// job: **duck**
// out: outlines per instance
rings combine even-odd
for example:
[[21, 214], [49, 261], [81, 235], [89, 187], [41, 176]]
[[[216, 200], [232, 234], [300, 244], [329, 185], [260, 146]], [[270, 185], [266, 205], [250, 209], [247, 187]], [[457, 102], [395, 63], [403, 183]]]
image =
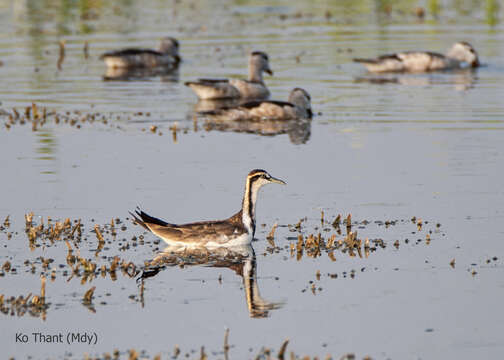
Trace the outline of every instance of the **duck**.
[[104, 53], [100, 57], [105, 63], [108, 68], [143, 68], [166, 67], [175, 67], [181, 62], [181, 58], [179, 54], [179, 44], [178, 40], [172, 37], [166, 37], [161, 40], [158, 50], [137, 48], [128, 48]]
[[297, 87], [290, 92], [287, 102], [283, 101], [267, 100], [259, 100], [247, 102], [235, 107], [227, 108], [223, 108], [216, 110], [200, 112], [199, 115], [210, 117], [222, 120], [239, 121], [284, 120], [305, 119], [312, 118], [313, 115], [311, 107], [311, 97], [307, 91], [301, 88]]
[[368, 71], [376, 73], [391, 72], [423, 72], [458, 69], [463, 68], [467, 66], [473, 68], [480, 66], [480, 64], [477, 53], [473, 47], [468, 42], [455, 42], [445, 55], [433, 52], [417, 51], [409, 51], [383, 55], [373, 59], [356, 58], [352, 61], [364, 64]]
[[255, 207], [259, 190], [263, 186], [270, 183], [287, 184], [283, 181], [270, 175], [267, 171], [260, 169], [254, 169], [247, 174], [241, 209], [232, 216], [224, 220], [210, 221], [204, 221], [185, 224], [180, 225], [169, 223], [149, 215], [137, 207], [134, 213], [130, 212], [134, 222], [140, 225], [154, 234], [170, 245], [186, 247], [204, 247], [213, 248], [223, 246], [237, 246], [250, 244], [254, 236], [256, 227]]
[[265, 99], [269, 97], [270, 93], [263, 80], [263, 71], [273, 76], [273, 72], [270, 67], [268, 55], [264, 52], [260, 51], [255, 51], [249, 54], [249, 75], [248, 80], [242, 79], [201, 79], [187, 82], [184, 84], [193, 90], [199, 99], [206, 100], [241, 98], [252, 99]]

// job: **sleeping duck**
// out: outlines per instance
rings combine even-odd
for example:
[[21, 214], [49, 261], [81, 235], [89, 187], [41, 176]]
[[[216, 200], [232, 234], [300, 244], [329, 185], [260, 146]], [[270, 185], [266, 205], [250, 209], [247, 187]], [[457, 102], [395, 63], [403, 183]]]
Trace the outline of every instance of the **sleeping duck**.
[[199, 79], [196, 81], [186, 82], [185, 85], [191, 88], [200, 99], [208, 100], [213, 99], [229, 99], [234, 98], [257, 99], [264, 99], [269, 97], [270, 93], [263, 81], [263, 71], [273, 76], [273, 71], [270, 69], [268, 55], [260, 51], [254, 51], [249, 56], [249, 75], [248, 80], [240, 79]]
[[445, 55], [433, 52], [409, 51], [392, 54], [383, 55], [373, 59], [369, 59], [357, 58], [352, 60], [355, 62], [363, 63], [367, 70], [371, 72], [425, 72], [441, 70], [450, 70], [462, 68], [468, 66], [475, 68], [480, 65], [477, 54], [473, 47], [467, 42], [456, 42], [448, 51]]
[[311, 98], [306, 90], [299, 88], [295, 88], [289, 94], [288, 102], [268, 100], [247, 102], [233, 108], [224, 108], [214, 111], [200, 112], [201, 115], [212, 117], [213, 119], [237, 121], [237, 120], [248, 121], [259, 121], [264, 119], [273, 120], [282, 120], [303, 119], [312, 117], [311, 102]]
[[108, 68], [140, 68], [169, 67], [174, 67], [178, 65], [181, 60], [178, 52], [179, 48], [179, 42], [175, 39], [171, 37], [166, 37], [161, 40], [158, 50], [134, 48], [129, 48], [105, 53], [100, 56], [100, 59], [104, 60]]

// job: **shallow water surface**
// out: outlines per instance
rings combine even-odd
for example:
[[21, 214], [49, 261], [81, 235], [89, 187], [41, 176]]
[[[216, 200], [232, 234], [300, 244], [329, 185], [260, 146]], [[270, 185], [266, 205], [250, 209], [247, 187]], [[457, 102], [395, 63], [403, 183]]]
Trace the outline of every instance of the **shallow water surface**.
[[[502, 227], [504, 198], [502, 183], [504, 112], [504, 48], [501, 7], [492, 2], [430, 1], [423, 21], [413, 14], [418, 2], [361, 1], [305, 4], [301, 2], [228, 1], [219, 6], [195, 2], [103, 2], [0, 1], [0, 102], [0, 163], [2, 170], [0, 217], [0, 265], [11, 264], [0, 271], [0, 295], [4, 294], [0, 347], [15, 358], [79, 358], [132, 349], [167, 358], [178, 344], [182, 357], [199, 358], [202, 345], [210, 358], [223, 358], [224, 329], [229, 328], [230, 359], [255, 358], [264, 346], [276, 353], [286, 338], [296, 355], [341, 356], [348, 353], [380, 359], [429, 358], [497, 358], [504, 350], [502, 301], [504, 295]], [[203, 106], [183, 83], [202, 76], [227, 77], [245, 76], [247, 51], [258, 49], [268, 52], [275, 75], [265, 77], [274, 99], [286, 100], [290, 89], [300, 86], [310, 92], [315, 116], [311, 121], [251, 124], [214, 124], [193, 114]], [[239, 210], [246, 173], [259, 167], [286, 181], [288, 186], [267, 185], [259, 195], [256, 239], [251, 250], [205, 258], [206, 254], [167, 254], [167, 259], [154, 264], [165, 244], [131, 223], [128, 212], [139, 205], [150, 214], [174, 223], [225, 218]], [[350, 59], [401, 50], [424, 49], [441, 52], [459, 39], [470, 42], [477, 50], [484, 67], [450, 73], [371, 75]], [[165, 34], [180, 39], [183, 62], [176, 73], [130, 79], [109, 80], [98, 55], [107, 50], [127, 46], [154, 47]], [[15, 334], [39, 332], [51, 334], [74, 332], [96, 333], [97, 344], [16, 344]], [[46, 276], [46, 305], [41, 307], [13, 307], [8, 298], [41, 293], [41, 275]], [[17, 121], [7, 128], [15, 107], [22, 118], [26, 108], [47, 116], [46, 124]], [[356, 244], [347, 237], [346, 224], [332, 225], [339, 213], [342, 221], [350, 214]], [[72, 221], [60, 234], [43, 232], [68, 218]], [[310, 243], [319, 239], [327, 246], [306, 245], [298, 252], [299, 236]], [[64, 40], [65, 56], [58, 70], [59, 40]], [[94, 298], [88, 303], [82, 297], [95, 285]], [[45, 225], [31, 243], [29, 238], [40, 224]], [[266, 237], [277, 222], [273, 243]], [[25, 214], [34, 213], [31, 225], [26, 225]], [[87, 59], [83, 51], [86, 40], [89, 48]]]

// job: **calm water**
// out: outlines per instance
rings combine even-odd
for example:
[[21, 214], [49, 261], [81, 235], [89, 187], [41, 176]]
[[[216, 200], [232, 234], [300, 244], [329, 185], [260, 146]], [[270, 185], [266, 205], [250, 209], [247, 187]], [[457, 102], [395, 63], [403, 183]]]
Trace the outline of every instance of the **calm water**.
[[[285, 338], [296, 355], [340, 356], [350, 353], [375, 359], [498, 358], [504, 351], [502, 300], [504, 296], [503, 190], [504, 58], [503, 6], [500, 2], [425, 1], [426, 17], [421, 21], [413, 13], [418, 1], [343, 1], [334, 6], [324, 3], [241, 1], [210, 4], [151, 1], [144, 2], [54, 1], [0, 2], [0, 108], [11, 114], [14, 107], [21, 113], [34, 102], [42, 109], [80, 119], [90, 113], [108, 121], [80, 122], [81, 128], [51, 119], [35, 132], [30, 124], [5, 127], [8, 117], [0, 114], [1, 222], [10, 214], [10, 226], [0, 231], [0, 265], [8, 261], [17, 269], [0, 276], [0, 293], [6, 297], [40, 293], [40, 273], [47, 275], [45, 314], [2, 315], [0, 347], [15, 358], [75, 358], [134, 348], [150, 355], [171, 355], [176, 344], [191, 358], [199, 358], [202, 345], [211, 358], [223, 358], [222, 347], [225, 329], [230, 328], [231, 359], [254, 358], [264, 345], [277, 351]], [[138, 204], [152, 214], [176, 223], [227, 217], [239, 209], [246, 174], [253, 168], [263, 168], [289, 183], [286, 187], [270, 185], [261, 192], [257, 210], [259, 227], [254, 243], [255, 269], [240, 261], [212, 266], [169, 266], [145, 280], [142, 298], [140, 282], [119, 271], [114, 282], [109, 275], [85, 282], [82, 275], [72, 277], [67, 262], [68, 248], [64, 241], [42, 241], [31, 251], [25, 229], [24, 214], [34, 211], [34, 223], [70, 219], [82, 219], [82, 242], [71, 245], [78, 256], [109, 267], [115, 255], [141, 269], [165, 247], [150, 233], [135, 241], [143, 232], [125, 219]], [[275, 99], [285, 100], [291, 88], [301, 86], [312, 94], [315, 117], [310, 123], [270, 124], [240, 132], [231, 126], [217, 129], [203, 119], [192, 120], [197, 97], [182, 83], [201, 76], [230, 77], [246, 75], [246, 53], [258, 49], [268, 52], [275, 75], [265, 79]], [[445, 73], [372, 77], [350, 59], [401, 50], [424, 49], [441, 52], [457, 40], [469, 41], [477, 50], [484, 66], [473, 72]], [[126, 81], [102, 81], [106, 70], [97, 57], [106, 50], [128, 46], [154, 47], [165, 34], [179, 38], [184, 61], [177, 74]], [[290, 254], [290, 244], [296, 244], [298, 234], [342, 238], [331, 225], [337, 214], [352, 215], [359, 238], [385, 242], [367, 256], [336, 250], [333, 257]], [[84, 331], [97, 334], [97, 345], [15, 343], [15, 334], [39, 332], [51, 334]], [[277, 308], [253, 317], [247, 303], [247, 285], [241, 275], [250, 269], [263, 301]], [[100, 224], [107, 244], [98, 255], [94, 224]], [[95, 285], [93, 306], [82, 305], [82, 296]], [[275, 235], [276, 251], [265, 238], [276, 221], [279, 225]], [[105, 232], [105, 224], [119, 217], [115, 237]], [[57, 67], [60, 40], [65, 40], [65, 57], [59, 71]], [[421, 230], [409, 220], [414, 216], [425, 221]], [[41, 257], [55, 259], [44, 271]], [[89, 42], [89, 57], [84, 58], [84, 42]], [[319, 211], [323, 210], [326, 222], [321, 226]], [[294, 225], [304, 217], [300, 231]], [[171, 132], [177, 126], [176, 142]], [[148, 130], [157, 125], [157, 134]]]

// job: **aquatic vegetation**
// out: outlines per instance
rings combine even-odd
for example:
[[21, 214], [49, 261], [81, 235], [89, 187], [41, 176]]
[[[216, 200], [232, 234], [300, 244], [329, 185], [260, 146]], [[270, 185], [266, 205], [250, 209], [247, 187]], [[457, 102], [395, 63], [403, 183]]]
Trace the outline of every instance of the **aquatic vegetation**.
[[[130, 359], [128, 360], [150, 359], [154, 360], [191, 358], [200, 360], [221, 359], [227, 360], [234, 357], [229, 350], [235, 347], [228, 344], [229, 333], [229, 329], [225, 329], [223, 350], [214, 350], [207, 352], [205, 346], [198, 346], [184, 351], [183, 352], [177, 344], [172, 352], [164, 352], [151, 356], [144, 350], [131, 349], [123, 351], [116, 349], [98, 356], [85, 354], [84, 359], [89, 360], [97, 360], [101, 359], [110, 360]], [[285, 339], [277, 350], [263, 345], [252, 358], [256, 360], [264, 360], [268, 359], [273, 360], [312, 360], [320, 359], [329, 360], [353, 360], [357, 359], [356, 354], [349, 352], [334, 356], [329, 354], [322, 357], [296, 354], [294, 351], [288, 351], [287, 348], [290, 343], [289, 339]], [[367, 355], [361, 358], [364, 360], [373, 360]]]
[[[137, 261], [126, 260], [119, 253], [134, 253], [147, 246], [142, 252], [159, 251], [160, 239], [147, 240], [143, 234], [130, 236], [129, 240], [123, 236], [127, 234], [128, 228], [124, 223], [130, 219], [115, 218], [103, 224], [68, 218], [62, 220], [37, 216], [32, 212], [24, 215], [24, 233], [28, 240], [29, 253], [41, 253], [34, 258], [24, 260], [25, 275], [41, 275], [41, 293], [30, 303], [20, 300], [15, 304], [33, 308], [31, 312], [40, 315], [44, 309], [44, 318], [49, 310], [45, 286], [47, 279], [54, 282], [61, 278], [69, 285], [72, 279], [79, 279], [79, 285], [91, 284], [87, 290], [81, 290], [82, 304], [94, 313], [97, 309], [93, 301], [97, 285], [92, 285], [96, 280], [118, 282], [118, 274], [122, 275], [121, 281], [139, 282], [138, 293], [129, 297], [145, 307], [145, 280], [167, 267], [185, 268], [196, 265], [227, 267], [235, 270], [245, 262], [244, 254], [211, 252], [186, 252], [182, 254], [168, 251], [149, 260], [136, 256]], [[294, 259], [298, 262], [304, 259], [321, 260], [323, 255], [332, 263], [339, 263], [338, 257], [343, 256], [364, 261], [378, 251], [386, 251], [390, 243], [397, 252], [405, 245], [415, 246], [421, 243], [428, 245], [444, 235], [439, 222], [425, 221], [416, 217], [406, 220], [355, 220], [350, 213], [344, 217], [340, 214], [329, 217], [326, 212], [321, 212], [319, 220], [303, 217], [297, 223], [284, 225], [275, 222], [268, 231], [266, 224], [262, 224], [260, 232], [265, 239], [264, 256], [283, 256], [284, 260]], [[323, 271], [317, 269], [314, 280], [310, 280], [302, 292], [309, 291], [315, 295], [324, 290], [317, 283], [325, 279], [355, 279], [357, 274], [365, 272], [367, 268], [363, 262], [358, 268]], [[257, 282], [247, 275], [243, 279], [251, 316], [256, 317], [267, 316], [268, 310], [279, 308], [280, 304], [268, 303], [258, 295]], [[2, 260], [0, 276], [18, 276], [21, 265], [18, 258]], [[13, 227], [11, 216], [6, 216], [2, 226], [4, 232]], [[399, 225], [405, 238], [401, 241], [397, 237]], [[14, 232], [14, 240], [18, 239], [23, 232]], [[392, 239], [387, 239], [387, 231], [393, 230]], [[414, 242], [409, 240], [410, 235], [419, 237]], [[473, 267], [469, 270], [473, 276], [478, 273]], [[222, 275], [217, 281], [222, 285]], [[101, 300], [97, 305], [106, 304]], [[255, 264], [250, 269], [255, 272]], [[454, 259], [450, 264], [454, 268]]]
[[[119, 114], [112, 115], [107, 113], [78, 111], [80, 110], [60, 112], [49, 110], [45, 107], [40, 109], [36, 103], [32, 103], [32, 105], [25, 108], [24, 111], [18, 111], [15, 107], [10, 112], [6, 112], [7, 118], [4, 124], [6, 132], [16, 126], [31, 125], [32, 131], [35, 132], [39, 131], [43, 128], [49, 128], [57, 126], [68, 125], [76, 129], [81, 129], [85, 126], [91, 126], [101, 128], [115, 129], [123, 131], [133, 128], [129, 123], [135, 118], [141, 118], [142, 120], [151, 116], [151, 112], [139, 112]], [[177, 143], [179, 133], [186, 134], [191, 130], [189, 126], [179, 126], [176, 122], [166, 128], [171, 132], [173, 142]], [[149, 126], [149, 132], [161, 136], [163, 135], [160, 125], [153, 124]], [[137, 131], [146, 132], [146, 127], [139, 128], [135, 126], [133, 130]]]
[[22, 317], [27, 313], [33, 317], [39, 317], [45, 320], [50, 304], [46, 302], [46, 292], [45, 288], [46, 278], [41, 275], [41, 286], [40, 295], [32, 295], [30, 291], [26, 296], [20, 295], [16, 297], [0, 294], [0, 312], [6, 315]]

